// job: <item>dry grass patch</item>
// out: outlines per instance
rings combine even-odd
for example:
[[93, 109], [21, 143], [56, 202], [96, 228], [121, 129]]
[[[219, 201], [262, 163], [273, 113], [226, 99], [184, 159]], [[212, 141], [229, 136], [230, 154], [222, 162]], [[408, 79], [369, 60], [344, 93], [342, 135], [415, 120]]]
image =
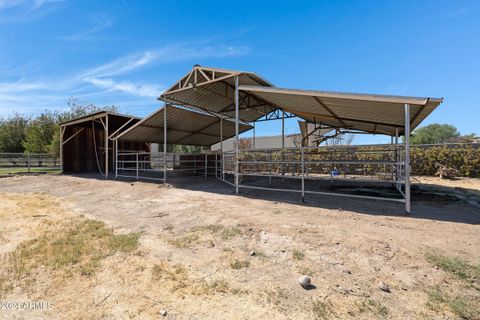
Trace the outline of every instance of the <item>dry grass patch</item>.
[[330, 304], [327, 303], [319, 300], [312, 302], [311, 310], [315, 319], [332, 319], [333, 313]]
[[369, 312], [377, 315], [381, 317], [385, 318], [387, 317], [389, 313], [388, 308], [381, 303], [376, 301], [372, 299], [364, 299], [358, 306], [359, 312], [362, 313]]
[[444, 292], [437, 287], [427, 291], [428, 299], [428, 305], [432, 310], [437, 311], [441, 311], [445, 306], [458, 316], [463, 319], [480, 319], [480, 306], [477, 299], [473, 298], [469, 298], [460, 295], [452, 296]]
[[213, 247], [215, 246], [214, 238], [204, 236], [205, 233], [214, 235], [218, 236], [223, 240], [228, 240], [242, 234], [242, 230], [237, 227], [224, 227], [223, 225], [213, 224], [208, 225], [193, 227], [188, 234], [184, 236], [173, 239], [168, 240], [167, 242], [172, 245], [178, 248], [191, 248], [194, 246], [203, 242], [207, 244], [208, 246]]
[[235, 260], [235, 261], [230, 262], [230, 266], [232, 269], [236, 269], [236, 270], [249, 267], [250, 266], [250, 262], [248, 261]]
[[313, 276], [316, 275], [316, 272], [313, 270], [307, 267], [299, 267], [298, 270], [299, 273], [303, 275]]
[[199, 243], [200, 236], [197, 234], [189, 234], [191, 235], [184, 236], [179, 238], [168, 240], [168, 243], [176, 247], [177, 248], [189, 248], [193, 246], [195, 244]]
[[37, 238], [23, 242], [12, 252], [6, 255], [5, 263], [6, 269], [6, 277], [1, 280], [3, 290], [13, 285], [10, 281], [16, 281], [28, 283], [35, 280], [33, 276], [39, 267], [44, 267], [51, 271], [63, 271], [71, 274], [77, 272], [83, 275], [92, 275], [100, 264], [101, 260], [118, 252], [128, 253], [136, 249], [138, 245], [139, 233], [116, 234], [102, 222], [94, 220], [74, 220], [57, 229], [51, 230]]
[[303, 252], [299, 250], [296, 249], [292, 251], [292, 257], [293, 259], [298, 261], [303, 260], [305, 256], [304, 252]]
[[281, 304], [286, 300], [288, 299], [288, 294], [283, 290], [279, 288], [277, 288], [273, 290], [266, 290], [263, 292], [268, 303], [273, 304], [277, 306]]
[[172, 292], [178, 292], [186, 294], [199, 295], [212, 295], [218, 293], [228, 293], [237, 294], [246, 293], [246, 291], [231, 287], [225, 280], [219, 279], [212, 281], [205, 281], [204, 279], [196, 280], [191, 279], [187, 270], [183, 265], [177, 264], [172, 266], [166, 262], [162, 261], [152, 267], [152, 278], [156, 281], [164, 281], [170, 288]]
[[474, 265], [470, 264], [465, 260], [459, 257], [447, 257], [436, 251], [428, 251], [426, 254], [426, 259], [431, 263], [437, 267], [463, 280], [467, 280], [480, 281], [480, 265]]
[[224, 228], [221, 233], [220, 235], [223, 240], [228, 240], [233, 238], [244, 233], [241, 231], [243, 230], [238, 227], [231, 227], [227, 228]]
[[9, 255], [9, 259], [13, 272], [16, 276], [20, 276], [41, 265], [53, 269], [79, 269], [83, 274], [85, 269], [89, 270], [97, 266], [100, 261], [105, 258], [118, 252], [130, 252], [137, 248], [140, 233], [116, 234], [102, 222], [94, 220], [72, 221], [59, 230], [51, 231], [41, 237], [28, 241], [22, 243], [14, 252]]

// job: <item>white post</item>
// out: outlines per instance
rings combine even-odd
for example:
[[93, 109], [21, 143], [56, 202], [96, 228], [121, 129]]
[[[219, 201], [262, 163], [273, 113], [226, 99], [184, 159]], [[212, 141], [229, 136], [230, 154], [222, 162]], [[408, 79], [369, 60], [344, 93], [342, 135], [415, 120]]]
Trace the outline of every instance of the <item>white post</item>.
[[273, 161], [272, 156], [272, 152], [274, 151], [270, 151], [269, 154], [269, 167], [270, 171], [269, 178], [269, 184], [272, 185], [272, 175], [273, 171], [272, 173], [273, 166], [272, 159]]
[[136, 153], [136, 179], [139, 180], [139, 166], [138, 153]]
[[220, 120], [220, 140], [221, 138], [220, 145], [221, 156], [222, 164], [222, 169], [221, 176], [224, 180], [224, 176], [223, 171], [224, 171], [223, 158], [223, 117], [221, 117]]
[[108, 138], [109, 134], [108, 129], [109, 131], [109, 121], [108, 112], [106, 115], [105, 134], [105, 178], [108, 178], [109, 170], [109, 140]]
[[[282, 111], [282, 142], [282, 155], [281, 160], [282, 162], [281, 167], [282, 173], [281, 171], [282, 176], [285, 174], [285, 170], [284, 163], [285, 159], [284, 155], [285, 141], [285, 131], [284, 116], [285, 114], [283, 108]], [[282, 182], [284, 181], [283, 176], [282, 178]]]
[[256, 137], [256, 135], [255, 128], [256, 130], [255, 126], [255, 122], [253, 122], [253, 149], [256, 149], [255, 143]]
[[302, 145], [301, 150], [301, 173], [302, 177], [301, 179], [302, 197], [302, 202], [304, 202], [305, 193], [304, 178], [304, 149]]
[[118, 139], [115, 139], [115, 179], [119, 178], [118, 177]]
[[166, 183], [167, 175], [167, 106], [168, 105], [164, 104], [164, 184]]
[[236, 194], [240, 193], [239, 192], [239, 87], [239, 80], [238, 76], [239, 75], [235, 76], [235, 173], [235, 180]]
[[64, 164], [63, 159], [63, 140], [65, 129], [65, 127], [60, 127], [60, 172], [63, 173], [63, 169]]
[[410, 214], [411, 208], [410, 180], [410, 173], [411, 169], [410, 162], [410, 108], [409, 104], [405, 104], [405, 143], [405, 160], [404, 158], [405, 164], [405, 209], [407, 214]]
[[208, 171], [207, 173], [208, 167], [207, 168], [208, 163], [208, 153], [206, 149], [205, 151], [205, 163], [204, 178], [207, 179], [207, 177]]

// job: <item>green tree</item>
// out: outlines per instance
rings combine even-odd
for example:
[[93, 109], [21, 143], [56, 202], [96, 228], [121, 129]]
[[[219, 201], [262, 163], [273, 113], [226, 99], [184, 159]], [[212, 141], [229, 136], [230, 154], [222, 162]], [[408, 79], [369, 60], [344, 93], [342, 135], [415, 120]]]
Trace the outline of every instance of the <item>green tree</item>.
[[416, 129], [411, 136], [411, 144], [432, 144], [450, 142], [457, 142], [461, 136], [457, 128], [452, 125], [444, 124], [432, 124]]
[[31, 153], [48, 153], [58, 158], [60, 151], [60, 123], [101, 111], [118, 112], [118, 107], [112, 106], [97, 107], [96, 105], [90, 104], [85, 105], [79, 104], [78, 100], [72, 97], [67, 103], [69, 109], [61, 111], [45, 111], [41, 114], [29, 122], [26, 127], [24, 137], [22, 141], [22, 145], [25, 151]]
[[71, 97], [67, 103], [68, 109], [64, 111], [58, 112], [55, 113], [56, 123], [54, 131], [50, 143], [46, 147], [46, 151], [53, 156], [59, 157], [60, 151], [60, 123], [64, 122], [88, 115], [94, 113], [102, 111], [114, 112], [118, 112], [118, 106], [109, 106], [97, 107], [96, 105], [92, 104], [83, 105], [79, 103], [78, 99]]
[[4, 119], [0, 119], [0, 152], [23, 152], [24, 150], [22, 143], [25, 137], [25, 131], [28, 123], [28, 119], [19, 114], [15, 114], [15, 115], [9, 118]]
[[51, 143], [57, 126], [56, 121], [56, 114], [51, 112], [46, 111], [36, 118], [30, 122], [26, 130], [25, 134], [25, 138], [22, 143], [26, 153], [45, 153], [49, 152], [49, 147]]

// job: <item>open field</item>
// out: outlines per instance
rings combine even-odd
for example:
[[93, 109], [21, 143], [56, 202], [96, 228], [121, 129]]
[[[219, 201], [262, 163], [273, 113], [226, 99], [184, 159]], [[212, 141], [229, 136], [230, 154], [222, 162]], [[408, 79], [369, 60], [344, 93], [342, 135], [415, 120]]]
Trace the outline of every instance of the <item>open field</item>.
[[[159, 319], [161, 310], [167, 310], [167, 319], [479, 319], [480, 312], [480, 209], [439, 196], [413, 195], [412, 216], [404, 216], [402, 204], [331, 197], [309, 196], [306, 203], [301, 203], [296, 194], [266, 192], [260, 196], [256, 191], [242, 191], [242, 196], [234, 196], [232, 188], [213, 179], [193, 178], [177, 178], [166, 186], [151, 183], [101, 180], [91, 176], [40, 175], [0, 178], [0, 253], [2, 257], [0, 268], [0, 301], [44, 301], [52, 304], [45, 310], [0, 310], [0, 319]], [[303, 274], [311, 275], [314, 288], [304, 290], [296, 281]], [[460, 186], [478, 190], [479, 179], [470, 179]], [[377, 288], [382, 281], [389, 286], [390, 293]]]

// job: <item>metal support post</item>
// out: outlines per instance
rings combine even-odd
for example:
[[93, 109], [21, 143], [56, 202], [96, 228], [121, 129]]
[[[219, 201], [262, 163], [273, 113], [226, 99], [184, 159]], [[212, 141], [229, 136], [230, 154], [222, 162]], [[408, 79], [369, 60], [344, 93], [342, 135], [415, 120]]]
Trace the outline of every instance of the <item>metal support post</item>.
[[235, 159], [234, 157], [235, 163], [235, 182], [236, 194], [240, 193], [239, 192], [239, 87], [239, 79], [238, 75], [236, 76], [235, 77]]
[[165, 103], [164, 108], [164, 151], [163, 149], [164, 155], [164, 184], [166, 183], [167, 175], [167, 106]]
[[397, 189], [400, 189], [401, 185], [398, 182], [400, 174], [400, 166], [398, 163], [400, 159], [398, 147], [399, 129], [397, 128], [399, 127], [395, 128], [395, 136], [394, 140], [395, 144], [395, 161], [397, 162], [395, 165], [395, 179], [397, 182]]
[[301, 147], [301, 179], [302, 197], [302, 202], [306, 201], [305, 200], [305, 186], [304, 181], [305, 183], [304, 171], [304, 149], [305, 148]]
[[220, 120], [220, 145], [221, 157], [222, 163], [221, 172], [221, 176], [224, 180], [224, 167], [223, 162], [224, 164], [223, 151], [223, 117], [221, 117]]
[[270, 151], [269, 154], [269, 166], [270, 170], [269, 179], [269, 184], [272, 185], [272, 169], [273, 165], [272, 160], [272, 152], [274, 151]]
[[[285, 113], [283, 109], [282, 110], [282, 143], [281, 162], [282, 160], [281, 168], [281, 172], [282, 176], [285, 174], [285, 168], [284, 164], [285, 158], [284, 153], [285, 149]], [[282, 183], [284, 182], [284, 178], [282, 177]]]
[[62, 174], [64, 169], [63, 154], [63, 141], [64, 137], [65, 127], [60, 127], [60, 171]]
[[119, 178], [118, 177], [118, 139], [115, 139], [115, 179]]
[[256, 149], [256, 131], [255, 133], [256, 127], [255, 129], [256, 125], [255, 127], [256, 122], [253, 122], [253, 149]]
[[30, 157], [30, 153], [27, 153], [27, 162], [28, 172], [29, 174], [31, 170]]
[[410, 214], [411, 210], [411, 205], [410, 182], [410, 173], [411, 169], [410, 164], [410, 105], [405, 103], [405, 142], [404, 140], [405, 146], [405, 159], [404, 157], [405, 165], [405, 209], [407, 214]]
[[207, 179], [207, 177], [208, 171], [207, 173], [208, 167], [207, 168], [208, 163], [208, 154], [206, 150], [205, 152], [205, 163], [204, 178]]
[[105, 176], [106, 180], [108, 178], [109, 170], [109, 140], [108, 138], [109, 134], [108, 129], [109, 131], [109, 118], [107, 113], [106, 117], [105, 126]]
[[136, 179], [139, 180], [139, 164], [138, 153], [136, 153]]

